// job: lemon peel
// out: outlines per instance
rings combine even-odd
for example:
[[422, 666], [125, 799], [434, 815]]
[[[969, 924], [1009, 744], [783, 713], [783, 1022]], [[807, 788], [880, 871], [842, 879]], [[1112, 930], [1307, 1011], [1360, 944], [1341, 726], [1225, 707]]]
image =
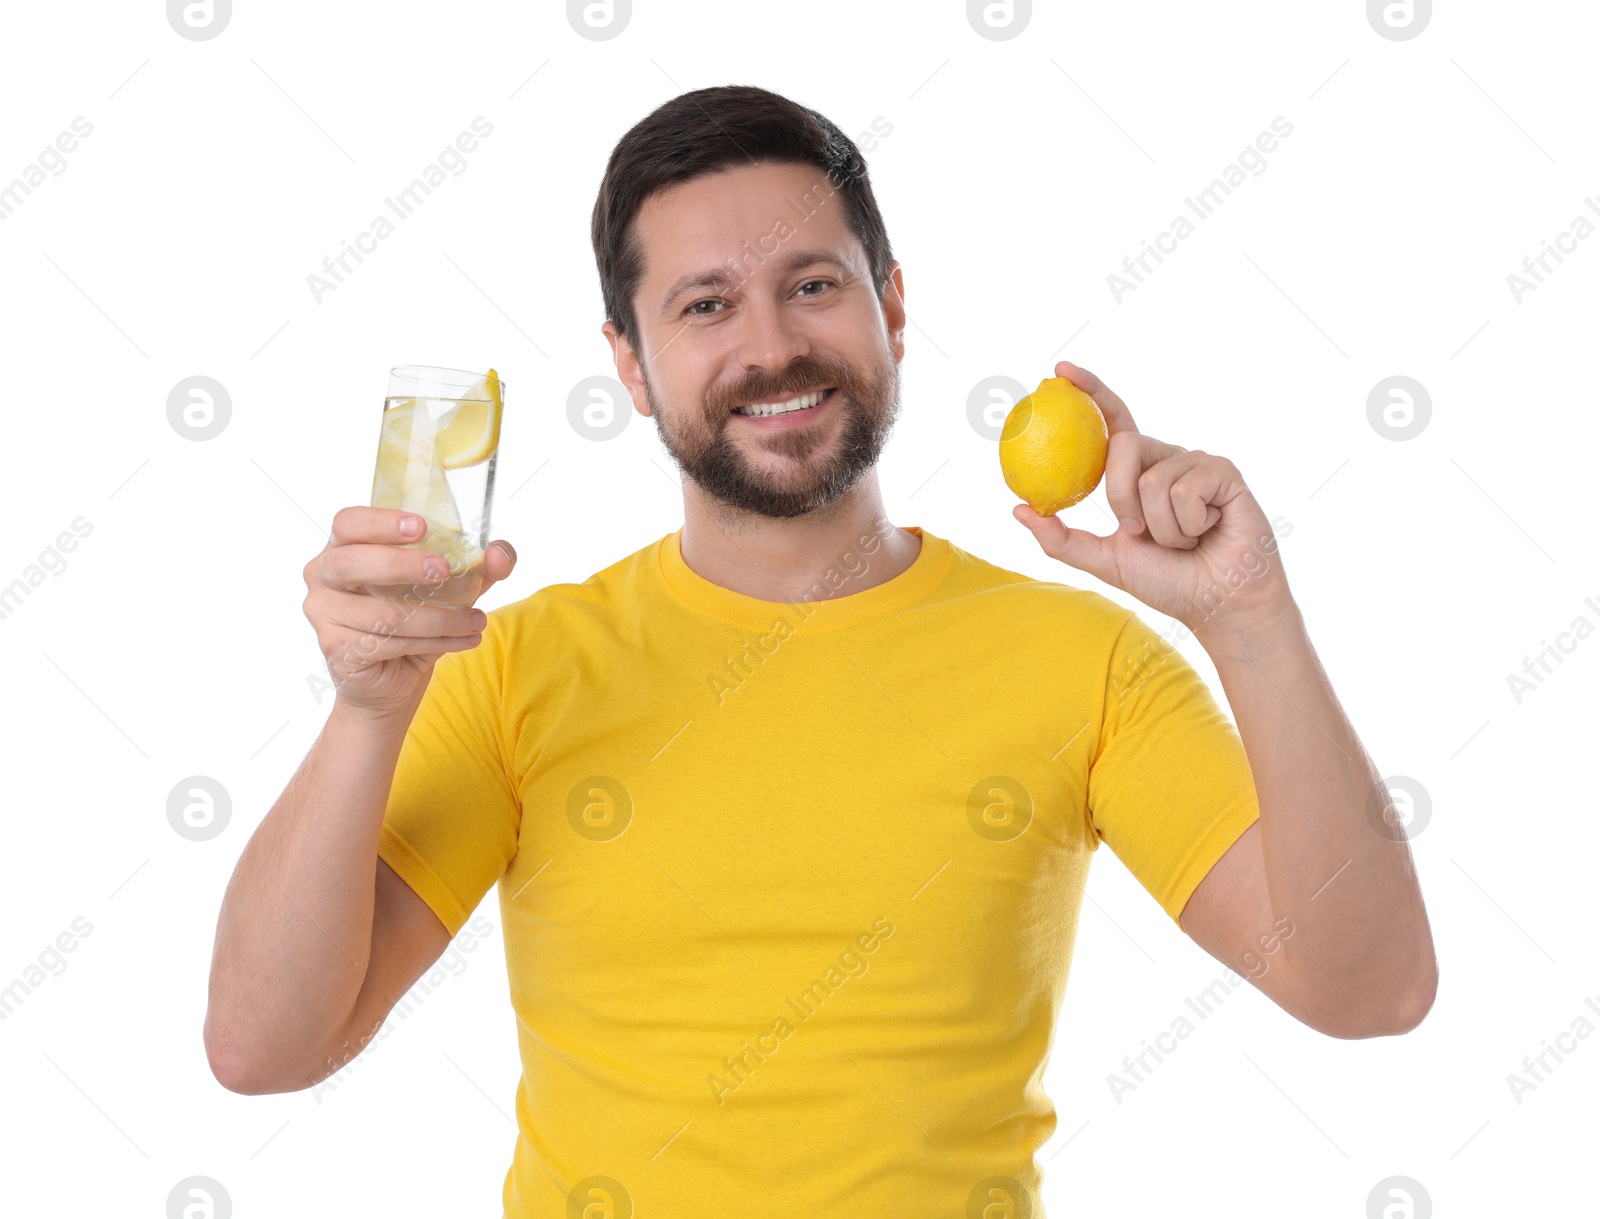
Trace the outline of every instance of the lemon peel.
[[1001, 470], [1007, 486], [1041, 516], [1050, 516], [1085, 499], [1098, 485], [1104, 473], [1109, 437], [1106, 420], [1093, 399], [1062, 376], [1043, 379], [1036, 390], [1018, 401], [1004, 420], [999, 446]]

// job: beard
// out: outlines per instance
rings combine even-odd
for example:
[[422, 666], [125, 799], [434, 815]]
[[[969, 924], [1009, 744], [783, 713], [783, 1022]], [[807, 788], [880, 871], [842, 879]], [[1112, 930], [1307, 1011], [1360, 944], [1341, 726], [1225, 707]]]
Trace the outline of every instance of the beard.
[[[777, 377], [754, 376], [710, 388], [702, 408], [678, 407], [665, 412], [648, 375], [641, 374], [661, 441], [682, 473], [727, 510], [727, 518], [750, 514], [773, 519], [794, 519], [817, 511], [841, 498], [877, 462], [901, 406], [899, 364], [890, 357], [872, 375], [840, 360], [802, 357]], [[732, 407], [750, 402], [778, 400], [813, 385], [836, 388], [825, 408], [842, 416], [837, 427], [816, 420], [799, 427], [767, 432], [734, 419]], [[750, 433], [741, 440], [734, 436], [735, 428]]]

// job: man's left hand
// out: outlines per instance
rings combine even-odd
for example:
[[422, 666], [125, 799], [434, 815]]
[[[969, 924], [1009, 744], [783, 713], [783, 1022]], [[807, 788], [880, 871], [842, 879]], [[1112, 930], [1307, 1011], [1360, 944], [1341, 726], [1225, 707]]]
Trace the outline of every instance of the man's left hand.
[[1056, 517], [1041, 517], [1024, 503], [1013, 509], [1015, 517], [1030, 529], [1046, 554], [1132, 595], [1150, 607], [1180, 621], [1201, 638], [1246, 635], [1274, 621], [1292, 602], [1272, 527], [1234, 464], [1226, 458], [1169, 444], [1140, 433], [1126, 404], [1094, 374], [1064, 360], [1055, 369], [1094, 400], [1107, 421], [1109, 444], [1104, 480], [1110, 506], [1123, 524], [1107, 538], [1067, 526]]

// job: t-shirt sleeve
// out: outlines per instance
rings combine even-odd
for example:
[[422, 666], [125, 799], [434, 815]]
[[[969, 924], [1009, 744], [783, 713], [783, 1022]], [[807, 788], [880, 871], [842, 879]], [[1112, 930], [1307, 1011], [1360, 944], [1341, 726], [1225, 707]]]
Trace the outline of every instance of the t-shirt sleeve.
[[1133, 612], [1121, 627], [1111, 651], [1099, 739], [1089, 767], [1088, 802], [1094, 830], [1176, 923], [1186, 902], [1215, 863], [1259, 816], [1257, 794], [1241, 737], [1193, 666]]
[[380, 833], [379, 856], [427, 903], [453, 937], [467, 921], [486, 892], [498, 881], [516, 852], [520, 825], [520, 803], [508, 760], [512, 755], [506, 744], [515, 737], [504, 699], [505, 623], [500, 611], [490, 611], [481, 642], [475, 649], [447, 653], [439, 658], [402, 744]]

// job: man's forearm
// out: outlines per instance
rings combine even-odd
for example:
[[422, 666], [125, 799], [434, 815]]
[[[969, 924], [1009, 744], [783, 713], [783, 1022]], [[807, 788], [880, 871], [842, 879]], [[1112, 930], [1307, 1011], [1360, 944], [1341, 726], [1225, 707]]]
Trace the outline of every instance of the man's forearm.
[[1399, 1032], [1416, 1025], [1431, 1003], [1438, 973], [1429, 925], [1405, 833], [1386, 817], [1388, 791], [1340, 706], [1306, 632], [1298, 607], [1290, 600], [1272, 622], [1252, 631], [1210, 637], [1197, 633], [1217, 669], [1251, 766], [1261, 809], [1260, 832], [1266, 882], [1275, 916], [1288, 916], [1296, 930], [1284, 943], [1284, 968], [1297, 977], [1296, 989], [1312, 997], [1335, 1023]]
[[336, 705], [308, 756], [246, 846], [222, 904], [213, 958], [205, 1036], [214, 1071], [235, 1090], [279, 1090], [284, 1080], [298, 1079], [301, 1061], [319, 1062], [324, 1043], [336, 1037], [366, 978], [374, 915], [374, 871], [381, 818], [406, 726], [404, 722], [378, 723]]

